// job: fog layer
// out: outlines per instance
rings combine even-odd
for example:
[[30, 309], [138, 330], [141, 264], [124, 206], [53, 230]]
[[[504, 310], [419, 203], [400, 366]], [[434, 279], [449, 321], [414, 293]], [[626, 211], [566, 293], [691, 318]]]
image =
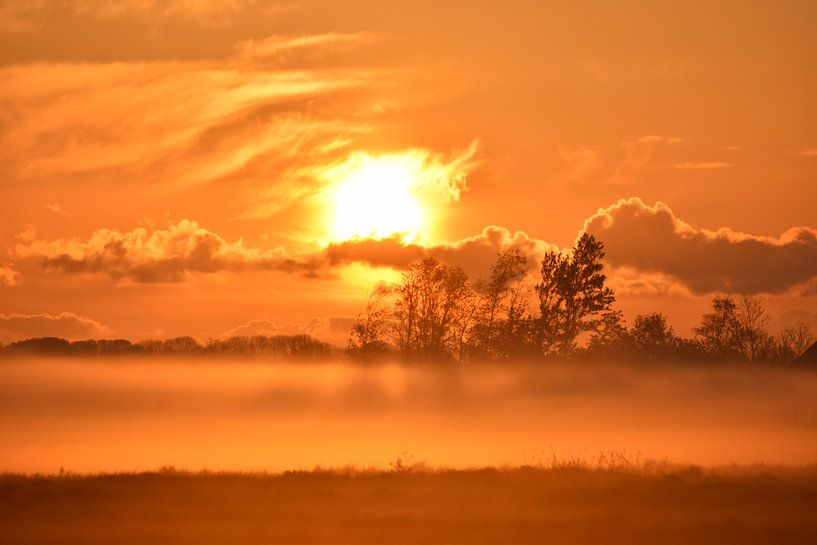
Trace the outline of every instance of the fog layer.
[[602, 454], [614, 451], [631, 456], [705, 465], [768, 463], [796, 464], [817, 463], [817, 374], [754, 368], [683, 368], [559, 365], [474, 366], [464, 369], [389, 366], [363, 367], [340, 364], [253, 364], [232, 362], [21, 360], [2, 362], [0, 370], [0, 471], [29, 472], [81, 472], [146, 470], [168, 465], [188, 469], [280, 471], [324, 466], [388, 467], [398, 457], [435, 466], [462, 467], [548, 463], [577, 457], [591, 464]]

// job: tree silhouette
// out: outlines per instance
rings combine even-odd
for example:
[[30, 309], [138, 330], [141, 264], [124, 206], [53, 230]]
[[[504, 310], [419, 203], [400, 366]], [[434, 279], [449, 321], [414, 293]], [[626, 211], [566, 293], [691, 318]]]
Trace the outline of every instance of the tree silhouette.
[[740, 353], [740, 344], [739, 339], [740, 335], [737, 317], [737, 307], [731, 295], [726, 294], [714, 297], [711, 303], [712, 311], [703, 315], [700, 325], [693, 330], [700, 339], [706, 352], [716, 357], [723, 358], [737, 357]]
[[476, 320], [471, 333], [472, 337], [471, 342], [474, 355], [480, 358], [496, 359], [509, 357], [515, 353], [525, 344], [525, 322], [524, 317], [527, 307], [528, 299], [524, 289], [523, 283], [528, 271], [528, 258], [515, 248], [506, 250], [498, 254], [497, 260], [491, 268], [489, 278], [475, 283], [478, 299]]
[[650, 360], [669, 358], [676, 346], [676, 339], [673, 329], [668, 323], [665, 315], [657, 311], [643, 315], [639, 315], [634, 319], [633, 326], [630, 331], [630, 336], [635, 349], [639, 351], [642, 356]]
[[395, 322], [392, 331], [393, 340], [403, 355], [409, 359], [422, 359], [449, 358], [460, 350], [464, 330], [463, 325], [472, 311], [467, 304], [472, 294], [467, 276], [461, 268], [446, 265], [430, 256], [414, 264], [404, 273], [402, 282], [393, 290], [397, 298], [394, 308]]
[[628, 356], [632, 350], [630, 334], [627, 329], [622, 312], [618, 310], [611, 310], [602, 314], [598, 326], [591, 336], [588, 342], [587, 349], [588, 353], [594, 356], [609, 357], [619, 357]]
[[793, 360], [797, 358], [805, 352], [814, 342], [815, 338], [809, 326], [804, 322], [801, 321], [794, 324], [784, 327], [780, 332], [778, 336], [778, 344], [781, 350], [781, 358]]
[[347, 353], [353, 358], [363, 360], [371, 360], [382, 356], [389, 351], [388, 344], [385, 339], [388, 326], [388, 310], [385, 306], [386, 301], [392, 291], [384, 284], [379, 284], [370, 293], [364, 314], [356, 316], [351, 330]]
[[602, 273], [603, 267], [601, 261], [604, 256], [603, 244], [590, 234], [586, 233], [581, 236], [570, 254], [566, 255], [560, 252], [550, 251], [545, 254], [541, 266], [542, 282], [536, 285], [540, 311], [538, 331], [542, 348], [547, 352], [557, 352], [564, 355], [576, 349], [576, 339], [582, 332], [595, 331], [600, 327], [602, 314], [610, 310], [615, 299], [612, 290], [605, 286], [606, 276]]

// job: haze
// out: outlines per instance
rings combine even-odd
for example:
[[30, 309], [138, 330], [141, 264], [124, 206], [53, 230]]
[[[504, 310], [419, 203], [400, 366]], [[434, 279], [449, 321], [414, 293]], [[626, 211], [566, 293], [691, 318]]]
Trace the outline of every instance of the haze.
[[512, 465], [544, 465], [578, 459], [593, 466], [602, 454], [621, 453], [630, 458], [717, 466], [733, 464], [811, 464], [817, 457], [816, 375], [789, 370], [747, 369], [743, 367], [663, 369], [646, 374], [641, 368], [606, 366], [583, 368], [567, 366], [477, 366], [466, 369], [407, 368], [395, 365], [366, 367], [344, 364], [251, 364], [232, 361], [215, 362], [143, 361], [121, 362], [23, 360], [0, 365], [0, 440], [4, 446], [0, 471], [31, 472], [102, 472], [148, 470], [163, 466], [190, 469], [269, 471], [323, 467], [390, 468], [397, 458], [434, 467], [474, 467]]

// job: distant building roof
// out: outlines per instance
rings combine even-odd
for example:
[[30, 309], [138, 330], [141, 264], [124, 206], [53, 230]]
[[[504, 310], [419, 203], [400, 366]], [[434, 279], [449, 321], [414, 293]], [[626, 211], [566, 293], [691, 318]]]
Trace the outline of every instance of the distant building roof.
[[797, 358], [796, 363], [801, 364], [817, 364], [817, 342], [815, 342], [802, 354]]

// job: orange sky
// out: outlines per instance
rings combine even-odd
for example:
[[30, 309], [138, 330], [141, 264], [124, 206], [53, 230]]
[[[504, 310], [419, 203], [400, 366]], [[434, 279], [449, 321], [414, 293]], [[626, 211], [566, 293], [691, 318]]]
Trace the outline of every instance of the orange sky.
[[[607, 243], [611, 281], [625, 314], [661, 309], [681, 333], [688, 333], [713, 293], [727, 289], [764, 296], [776, 326], [801, 318], [817, 329], [817, 129], [817, 6], [812, 2], [628, 2], [405, 2], [290, 2], [181, 0], [63, 1], [0, 1], [0, 343], [32, 335], [141, 338], [190, 334], [202, 338], [232, 333], [308, 332], [341, 343], [370, 286], [413, 258], [430, 253], [480, 275], [500, 247], [516, 244], [534, 257], [549, 248], [569, 246], [581, 230], [589, 229]], [[344, 242], [337, 235], [333, 197], [362, 156], [364, 162], [389, 158], [410, 166], [411, 190], [423, 216], [416, 239]]]

